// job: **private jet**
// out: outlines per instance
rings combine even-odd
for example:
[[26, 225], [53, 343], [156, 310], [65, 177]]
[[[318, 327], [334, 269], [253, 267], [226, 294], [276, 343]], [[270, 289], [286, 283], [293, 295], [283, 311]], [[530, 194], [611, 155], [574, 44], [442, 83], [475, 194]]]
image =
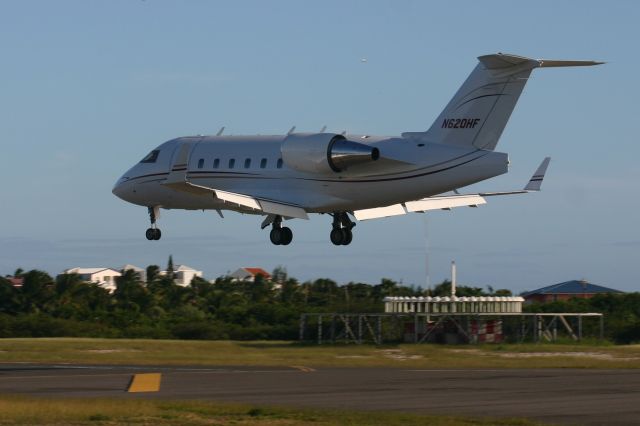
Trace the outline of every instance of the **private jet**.
[[537, 68], [599, 65], [596, 61], [541, 60], [500, 53], [477, 57], [479, 62], [430, 128], [420, 132], [406, 132], [394, 137], [325, 132], [326, 127], [316, 133], [298, 133], [293, 127], [287, 134], [270, 136], [229, 136], [223, 134], [224, 127], [214, 136], [188, 136], [169, 140], [153, 150], [118, 179], [112, 191], [117, 197], [134, 204], [147, 207], [151, 225], [146, 232], [147, 240], [160, 240], [161, 232], [157, 225], [160, 209], [213, 210], [222, 217], [225, 210], [264, 216], [260, 228], [270, 227], [270, 241], [276, 245], [289, 245], [294, 233], [283, 221], [293, 219], [308, 219], [310, 213], [326, 214], [332, 217], [330, 239], [334, 245], [349, 245], [353, 238], [354, 219], [364, 220], [465, 206], [476, 207], [485, 203], [487, 197], [539, 191], [550, 159], [545, 158], [524, 188], [516, 191], [461, 194], [457, 189], [506, 173], [509, 163], [508, 154], [494, 150], [531, 72]]

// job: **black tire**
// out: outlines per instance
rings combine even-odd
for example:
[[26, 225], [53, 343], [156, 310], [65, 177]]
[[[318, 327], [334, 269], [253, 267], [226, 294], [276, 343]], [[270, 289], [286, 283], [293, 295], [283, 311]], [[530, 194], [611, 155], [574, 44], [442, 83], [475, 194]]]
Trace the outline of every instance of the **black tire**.
[[154, 234], [154, 240], [160, 240], [162, 234], [160, 229], [156, 228]]
[[352, 242], [353, 238], [353, 236], [352, 231], [346, 228], [344, 228], [340, 231], [342, 231], [343, 237], [342, 245], [348, 245]]
[[336, 228], [332, 230], [330, 234], [330, 238], [331, 242], [335, 245], [342, 245], [344, 235], [343, 237], [342, 229]]
[[146, 230], [146, 234], [145, 234], [147, 239], [150, 240], [150, 241], [155, 239], [155, 231], [153, 228], [149, 228]]
[[286, 227], [284, 227], [280, 229], [281, 235], [281, 245], [289, 245], [292, 241], [293, 237], [293, 233], [290, 228]]
[[282, 240], [283, 234], [282, 235], [281, 229], [275, 228], [273, 228], [270, 233], [270, 241], [275, 245], [280, 245], [282, 244]]

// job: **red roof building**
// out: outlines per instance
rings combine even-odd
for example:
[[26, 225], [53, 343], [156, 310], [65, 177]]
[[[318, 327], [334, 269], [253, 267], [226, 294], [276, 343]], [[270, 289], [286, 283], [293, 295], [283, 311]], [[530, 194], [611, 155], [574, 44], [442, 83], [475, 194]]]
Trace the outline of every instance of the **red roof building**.
[[268, 272], [261, 268], [253, 267], [243, 267], [230, 274], [230, 278], [231, 277], [238, 281], [248, 281], [252, 282], [255, 281], [256, 276], [261, 275], [267, 280], [271, 280], [271, 276]]
[[12, 286], [16, 288], [20, 288], [23, 286], [24, 282], [24, 278], [20, 277], [6, 277], [6, 278]]

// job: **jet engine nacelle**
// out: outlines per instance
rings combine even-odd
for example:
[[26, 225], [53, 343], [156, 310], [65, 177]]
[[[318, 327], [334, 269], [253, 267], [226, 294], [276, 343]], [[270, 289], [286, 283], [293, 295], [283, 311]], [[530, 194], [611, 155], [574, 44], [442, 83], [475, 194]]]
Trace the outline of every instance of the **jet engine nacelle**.
[[343, 135], [331, 133], [317, 133], [315, 134], [292, 134], [287, 136], [282, 143], [281, 148], [282, 159], [288, 167], [305, 172], [327, 174], [342, 172], [352, 165], [379, 160], [380, 153], [378, 148], [357, 142], [347, 140]]

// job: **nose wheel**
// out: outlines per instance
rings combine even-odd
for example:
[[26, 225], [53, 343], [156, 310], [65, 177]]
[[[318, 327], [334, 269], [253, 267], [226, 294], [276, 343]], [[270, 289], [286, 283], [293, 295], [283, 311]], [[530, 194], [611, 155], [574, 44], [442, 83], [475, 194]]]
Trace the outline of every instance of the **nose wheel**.
[[330, 233], [330, 238], [331, 242], [335, 245], [348, 245], [352, 242], [353, 238], [352, 230], [356, 224], [350, 220], [346, 212], [337, 212], [333, 214], [333, 219], [332, 230]]
[[146, 230], [146, 236], [147, 240], [160, 240], [161, 236], [161, 230], [156, 227], [156, 220], [159, 215], [159, 207], [148, 207], [149, 217], [150, 217], [151, 227]]

